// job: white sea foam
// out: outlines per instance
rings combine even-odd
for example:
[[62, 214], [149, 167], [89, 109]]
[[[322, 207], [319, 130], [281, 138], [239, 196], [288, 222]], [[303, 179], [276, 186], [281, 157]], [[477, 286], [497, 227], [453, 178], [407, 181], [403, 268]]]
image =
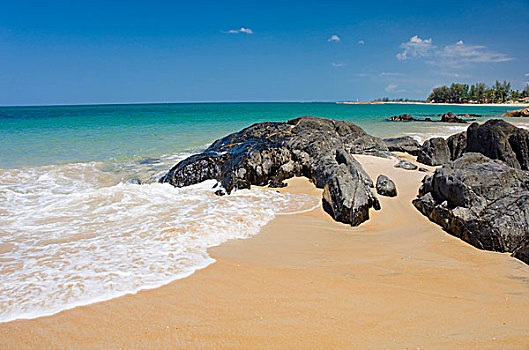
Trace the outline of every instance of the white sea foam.
[[410, 136], [415, 139], [422, 144], [426, 140], [430, 138], [437, 137], [441, 137], [446, 138], [454, 134], [464, 131], [468, 128], [468, 125], [463, 124], [461, 125], [444, 125], [440, 126], [424, 127], [418, 131], [408, 132], [404, 135]]
[[304, 195], [283, 194], [265, 189], [240, 190], [229, 196], [215, 196], [212, 180], [185, 188], [174, 188], [167, 184], [156, 183], [139, 185], [117, 182], [114, 174], [102, 171], [99, 163], [87, 163], [50, 166], [21, 169], [0, 169], [0, 321], [49, 315], [71, 307], [108, 299], [136, 291], [160, 286], [176, 279], [185, 277], [215, 261], [207, 253], [207, 248], [220, 244], [228, 239], [245, 238], [255, 234], [276, 215], [309, 210], [320, 204], [320, 198]]

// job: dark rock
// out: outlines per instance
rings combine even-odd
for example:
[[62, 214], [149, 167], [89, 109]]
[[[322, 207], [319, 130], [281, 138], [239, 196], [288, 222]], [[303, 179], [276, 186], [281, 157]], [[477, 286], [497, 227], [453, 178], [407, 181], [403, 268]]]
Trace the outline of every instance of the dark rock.
[[450, 160], [450, 150], [448, 146], [447, 141], [442, 138], [439, 137], [426, 140], [423, 144], [418, 154], [417, 161], [424, 164], [432, 166], [442, 165]]
[[411, 116], [413, 115], [407, 114], [402, 114], [398, 116], [392, 116], [388, 119], [391, 121], [415, 121], [415, 119]]
[[429, 172], [429, 170], [425, 168], [421, 167], [419, 167], [418, 171], [421, 172]]
[[406, 152], [415, 156], [417, 156], [420, 148], [420, 144], [416, 140], [409, 136], [402, 137], [382, 139], [390, 151], [395, 152], [393, 151], [400, 152]]
[[382, 174], [378, 176], [376, 184], [376, 189], [378, 194], [385, 196], [392, 197], [397, 196], [397, 190], [395, 184], [391, 179], [386, 176]]
[[441, 117], [441, 122], [456, 123], [466, 123], [463, 119], [455, 115], [451, 112], [450, 112], [443, 114]]
[[380, 205], [378, 200], [371, 190], [363, 184], [363, 179], [359, 172], [350, 172], [348, 167], [343, 163], [333, 169], [333, 174], [329, 178], [324, 187], [323, 194], [323, 208], [328, 213], [337, 221], [350, 224], [355, 226], [369, 219], [369, 208], [372, 207], [379, 211]]
[[519, 110], [515, 110], [504, 114], [501, 116], [508, 117], [529, 117], [529, 107], [527, 107]]
[[457, 134], [452, 135], [447, 139], [447, 143], [450, 151], [450, 160], [454, 160], [462, 156], [466, 149], [467, 141], [467, 134], [466, 132], [462, 132]]
[[529, 131], [519, 128], [502, 120], [490, 120], [481, 125], [475, 123], [471, 124], [467, 130], [467, 141], [466, 152], [478, 152], [483, 154], [490, 158], [502, 160], [510, 166], [518, 169], [529, 170]]
[[426, 176], [419, 191], [419, 197], [413, 201], [414, 206], [432, 221], [440, 225], [448, 232], [481, 249], [503, 252], [514, 252], [520, 257], [527, 257], [527, 246], [529, 242], [529, 172], [513, 168], [498, 160], [492, 160], [479, 153], [465, 153], [461, 158], [448, 163], [436, 170], [432, 176]]
[[519, 248], [511, 255], [527, 264], [529, 264], [529, 244], [526, 245], [526, 246]]
[[356, 225], [368, 219], [370, 207], [379, 208], [378, 200], [369, 187], [373, 187], [373, 182], [352, 154], [367, 154], [390, 158], [391, 154], [382, 140], [369, 135], [362, 129], [354, 124], [347, 122], [306, 116], [293, 119], [285, 123], [258, 123], [216, 141], [202, 153], [190, 157], [175, 165], [160, 181], [179, 187], [185, 186], [211, 179], [217, 180], [228, 195], [235, 189], [249, 188], [253, 185], [280, 187], [285, 186], [284, 180], [296, 176], [306, 176], [319, 188], [324, 188], [323, 206], [336, 220]]
[[415, 170], [418, 168], [417, 165], [405, 160], [401, 160], [396, 164], [393, 166], [396, 168], [401, 168], [407, 170]]
[[218, 196], [222, 196], [226, 195], [226, 193], [223, 189], [219, 189], [215, 191], [215, 194]]

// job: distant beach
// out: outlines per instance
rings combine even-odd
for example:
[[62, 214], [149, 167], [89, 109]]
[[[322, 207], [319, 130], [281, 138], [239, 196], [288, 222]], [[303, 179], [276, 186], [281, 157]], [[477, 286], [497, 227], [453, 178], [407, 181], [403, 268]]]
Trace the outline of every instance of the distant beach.
[[419, 105], [442, 106], [456, 106], [489, 107], [525, 107], [529, 106], [529, 103], [480, 103], [482, 104], [474, 103], [441, 103], [419, 102], [402, 102], [398, 101], [376, 102], [360, 102], [342, 101], [340, 102], [336, 102], [337, 104], [356, 105], [358, 104], [363, 105], [382, 105], [386, 104], [393, 105], [391, 104], [408, 105]]

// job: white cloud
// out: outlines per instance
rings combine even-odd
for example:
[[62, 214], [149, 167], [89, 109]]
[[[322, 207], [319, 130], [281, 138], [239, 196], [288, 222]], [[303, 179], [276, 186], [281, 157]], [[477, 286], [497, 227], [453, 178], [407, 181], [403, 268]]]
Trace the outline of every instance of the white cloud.
[[529, 73], [526, 73], [525, 76], [528, 77], [529, 77]]
[[346, 63], [340, 62], [332, 62], [331, 66], [332, 65], [334, 67], [341, 67], [346, 66]]
[[226, 31], [223, 33], [233, 34], [244, 33], [249, 34], [253, 34], [253, 33], [252, 29], [241, 27], [240, 29], [234, 30], [233, 29], [231, 30]]
[[335, 35], [333, 35], [326, 41], [331, 42], [337, 42], [341, 41], [341, 40], [339, 36], [334, 34]]
[[382, 72], [378, 75], [381, 76], [400, 76], [404, 75], [402, 73], [392, 72]]
[[428, 58], [427, 63], [442, 66], [457, 68], [467, 64], [476, 63], [496, 63], [510, 61], [514, 59], [505, 54], [488, 50], [486, 46], [478, 45], [467, 45], [461, 40], [451, 45], [447, 45], [441, 48], [434, 46], [431, 39], [422, 39], [416, 35], [409, 39], [409, 41], [401, 44], [400, 48], [404, 50], [395, 56], [400, 60], [404, 60], [416, 58]]
[[385, 91], [387, 92], [391, 92], [395, 91], [398, 86], [397, 84], [388, 84], [390, 85], [386, 86]]
[[253, 34], [253, 31], [251, 29], [242, 27], [239, 31], [247, 34]]
[[460, 76], [460, 74], [459, 73], [445, 72], [440, 72], [439, 74], [443, 76], [455, 78], [459, 78]]
[[430, 55], [435, 46], [432, 45], [432, 39], [421, 39], [416, 35], [411, 37], [408, 42], [403, 43], [399, 46], [404, 50], [395, 56], [400, 60], [404, 60], [412, 58], [421, 57], [426, 57]]
[[390, 84], [386, 86], [385, 91], [389, 93], [393, 92], [396, 93], [402, 93], [406, 92], [406, 89], [400, 88], [402, 89], [396, 89], [400, 86], [396, 84]]
[[363, 40], [359, 40], [358, 43], [360, 45], [364, 45], [365, 43], [365, 41]]
[[436, 52], [436, 60], [432, 63], [436, 63], [440, 65], [458, 67], [464, 64], [471, 63], [496, 63], [510, 61], [514, 59], [504, 54], [487, 50], [486, 46], [476, 45], [467, 45], [461, 40], [454, 44], [445, 46], [443, 49]]

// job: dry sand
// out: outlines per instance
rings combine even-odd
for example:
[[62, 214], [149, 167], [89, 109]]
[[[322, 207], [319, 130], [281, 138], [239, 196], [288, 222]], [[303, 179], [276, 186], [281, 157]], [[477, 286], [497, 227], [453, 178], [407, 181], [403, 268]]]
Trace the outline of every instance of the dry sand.
[[[416, 211], [411, 204], [424, 173], [393, 168], [395, 161], [363, 156], [357, 156], [373, 179], [382, 172], [396, 181], [399, 194], [396, 198], [381, 197], [382, 211], [373, 212], [371, 220], [355, 228], [334, 222], [319, 208], [307, 213], [277, 217], [252, 239], [231, 241], [209, 251], [217, 262], [189, 277], [160, 288], [62, 312], [53, 316], [0, 324], [0, 348], [177, 348], [402, 348], [529, 348], [529, 267], [506, 254], [480, 251], [447, 234]], [[306, 179], [292, 179], [287, 190], [321, 195]]]

